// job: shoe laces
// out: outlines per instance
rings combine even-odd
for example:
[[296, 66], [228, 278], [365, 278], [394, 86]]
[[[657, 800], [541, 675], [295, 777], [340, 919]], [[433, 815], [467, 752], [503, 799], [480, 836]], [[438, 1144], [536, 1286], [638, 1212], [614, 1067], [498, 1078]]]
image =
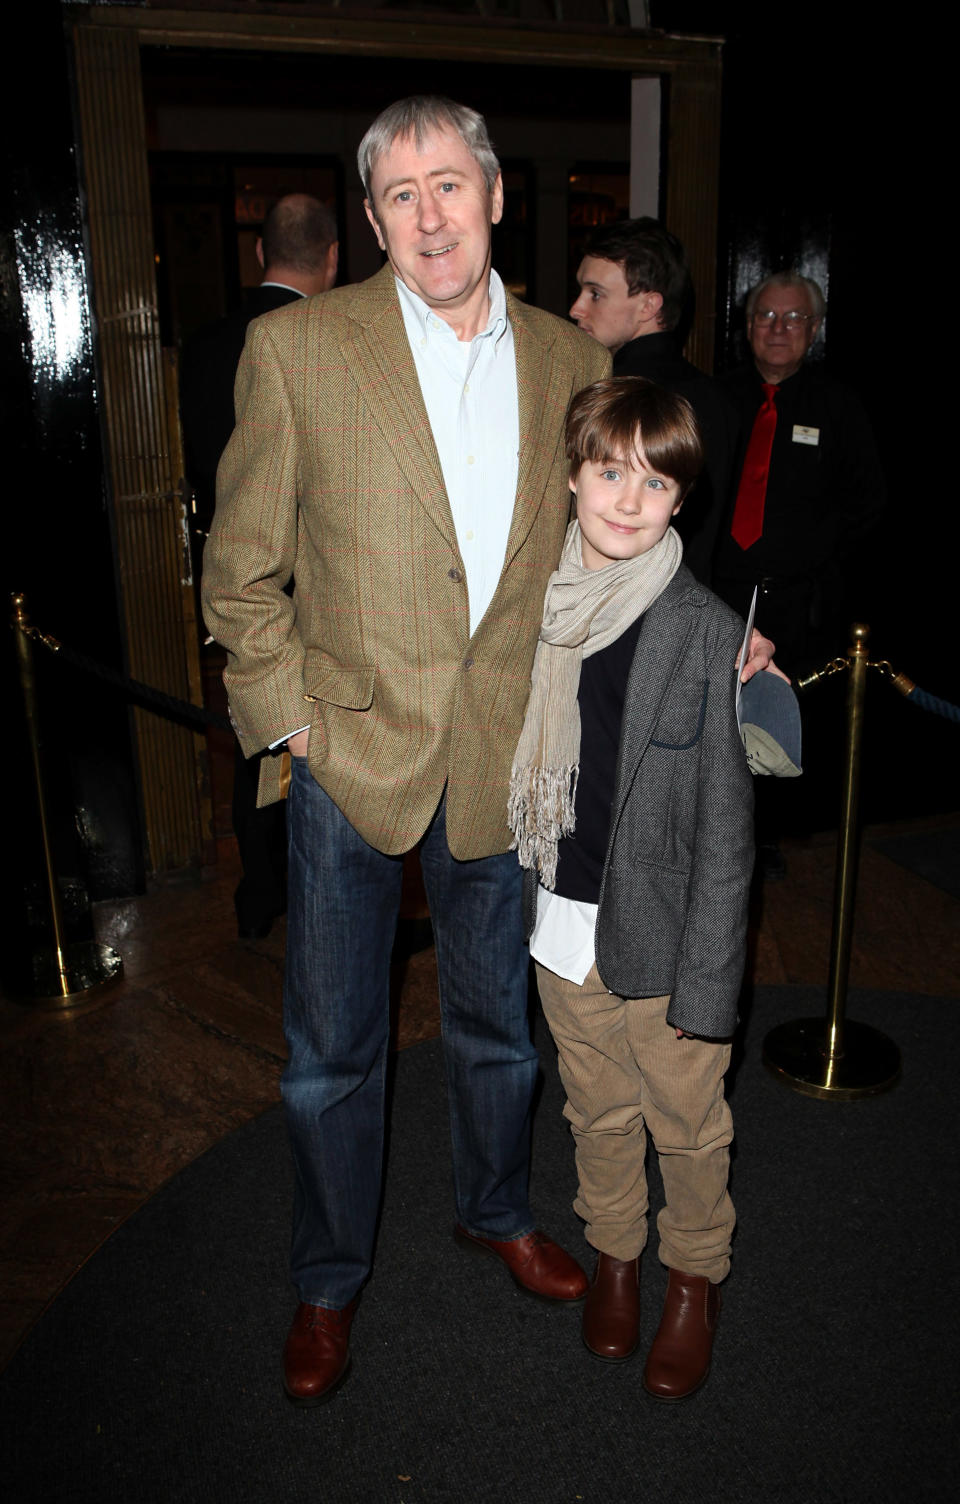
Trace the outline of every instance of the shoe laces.
[[342, 1312], [318, 1306], [312, 1308], [307, 1324], [308, 1329], [338, 1329], [341, 1324]]

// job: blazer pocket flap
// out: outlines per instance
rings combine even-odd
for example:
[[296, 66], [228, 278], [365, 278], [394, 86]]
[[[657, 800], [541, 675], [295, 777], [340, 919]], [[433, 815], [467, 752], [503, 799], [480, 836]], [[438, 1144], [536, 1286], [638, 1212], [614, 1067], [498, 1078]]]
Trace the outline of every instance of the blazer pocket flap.
[[651, 738], [651, 745], [671, 750], [683, 750], [693, 746], [702, 734], [705, 716], [709, 680], [678, 680], [672, 683], [666, 704], [662, 708]]
[[319, 700], [350, 709], [367, 710], [372, 704], [376, 671], [373, 666], [343, 667], [333, 662], [330, 658], [316, 650], [307, 649], [305, 656], [303, 674], [306, 700]]

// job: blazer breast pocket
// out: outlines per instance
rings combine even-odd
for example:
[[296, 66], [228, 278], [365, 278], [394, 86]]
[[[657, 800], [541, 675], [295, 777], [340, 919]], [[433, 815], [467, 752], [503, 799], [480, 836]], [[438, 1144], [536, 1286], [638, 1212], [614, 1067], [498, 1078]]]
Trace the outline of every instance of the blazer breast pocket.
[[709, 680], [684, 680], [680, 679], [673, 682], [670, 689], [667, 702], [662, 708], [650, 741], [651, 746], [669, 750], [681, 751], [693, 747], [702, 735], [705, 718]]

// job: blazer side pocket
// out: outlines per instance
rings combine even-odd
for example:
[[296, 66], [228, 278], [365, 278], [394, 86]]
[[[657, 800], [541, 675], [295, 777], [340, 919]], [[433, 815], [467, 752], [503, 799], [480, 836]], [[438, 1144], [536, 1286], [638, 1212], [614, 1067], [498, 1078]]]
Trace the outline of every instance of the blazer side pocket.
[[376, 673], [375, 666], [365, 665], [346, 667], [338, 664], [327, 655], [316, 649], [307, 648], [305, 655], [303, 670], [304, 698], [309, 701], [321, 701], [348, 709], [367, 710], [372, 705]]
[[303, 669], [304, 699], [311, 703], [312, 710], [308, 754], [310, 768], [319, 781], [321, 771], [327, 764], [333, 747], [342, 757], [356, 735], [358, 720], [367, 720], [356, 713], [370, 711], [373, 701], [376, 671], [371, 665], [344, 667], [317, 649], [307, 649]]

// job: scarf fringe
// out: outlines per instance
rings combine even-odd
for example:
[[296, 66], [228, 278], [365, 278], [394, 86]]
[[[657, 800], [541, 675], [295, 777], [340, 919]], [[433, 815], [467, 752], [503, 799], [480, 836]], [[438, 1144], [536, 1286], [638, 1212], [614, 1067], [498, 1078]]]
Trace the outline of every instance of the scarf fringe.
[[557, 861], [557, 843], [561, 837], [571, 835], [575, 827], [574, 808], [579, 770], [578, 763], [557, 768], [527, 767], [512, 770], [508, 807], [508, 823], [515, 836], [511, 849], [517, 850], [521, 867], [538, 870], [542, 885], [550, 891], [555, 889]]

